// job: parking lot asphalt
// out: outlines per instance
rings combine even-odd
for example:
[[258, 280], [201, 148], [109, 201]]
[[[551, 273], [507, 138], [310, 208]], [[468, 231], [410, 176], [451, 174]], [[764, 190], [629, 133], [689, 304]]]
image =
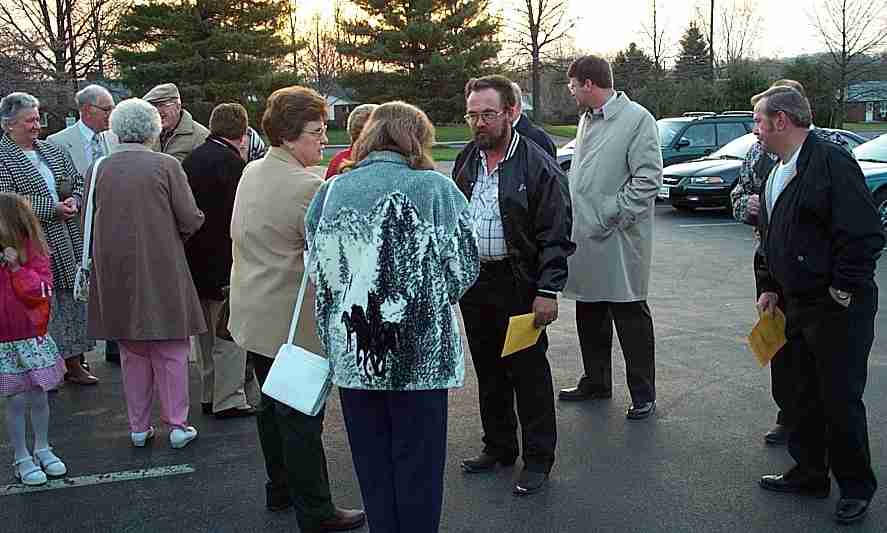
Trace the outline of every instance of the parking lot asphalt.
[[[836, 484], [829, 499], [819, 500], [764, 492], [756, 485], [760, 475], [786, 470], [792, 463], [784, 448], [764, 446], [762, 436], [774, 423], [775, 409], [770, 395], [769, 370], [758, 367], [744, 341], [756, 318], [751, 260], [755, 244], [749, 227], [734, 223], [726, 212], [708, 211], [686, 215], [661, 204], [656, 210], [654, 257], [649, 301], [655, 322], [658, 408], [656, 415], [647, 421], [627, 421], [623, 413], [629, 402], [621, 351], [614, 349], [614, 398], [586, 403], [558, 404], [558, 454], [549, 488], [540, 494], [522, 498], [511, 496], [511, 483], [519, 471], [509, 468], [486, 475], [462, 474], [459, 460], [481, 449], [476, 380], [469, 363], [464, 388], [451, 391], [445, 498], [441, 531], [450, 533], [547, 532], [807, 532], [846, 531], [831, 520], [838, 493]], [[51, 443], [68, 465], [70, 481], [58, 489], [21, 494], [14, 485], [0, 486], [0, 532], [298, 532], [293, 513], [273, 514], [264, 509], [264, 467], [252, 419], [217, 420], [200, 414], [197, 372], [192, 368], [191, 419], [201, 432], [197, 440], [183, 450], [170, 450], [164, 428], [144, 450], [130, 446], [119, 367], [104, 362], [100, 354], [92, 353], [93, 369], [102, 382], [91, 389], [68, 385], [52, 396]], [[887, 477], [887, 394], [887, 333], [883, 313], [878, 317], [866, 396], [874, 472], [883, 483]], [[360, 507], [361, 501], [336, 393], [328, 403], [324, 435], [334, 500], [341, 506]], [[573, 303], [561, 300], [561, 318], [550, 327], [550, 358], [556, 388], [573, 386], [580, 371]], [[870, 532], [887, 530], [886, 498], [877, 493], [866, 521], [852, 530]], [[4, 436], [0, 450], [4, 483], [12, 484], [12, 452]], [[877, 280], [885, 286], [885, 263], [881, 263]]]

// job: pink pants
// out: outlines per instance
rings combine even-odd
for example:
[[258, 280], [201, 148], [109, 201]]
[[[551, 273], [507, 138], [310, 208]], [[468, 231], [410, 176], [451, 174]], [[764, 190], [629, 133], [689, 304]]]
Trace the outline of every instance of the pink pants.
[[189, 409], [189, 363], [190, 343], [188, 338], [175, 340], [155, 341], [119, 341], [123, 384], [131, 432], [144, 432], [149, 429], [153, 398], [155, 387], [159, 398], [162, 421], [172, 427], [186, 427]]

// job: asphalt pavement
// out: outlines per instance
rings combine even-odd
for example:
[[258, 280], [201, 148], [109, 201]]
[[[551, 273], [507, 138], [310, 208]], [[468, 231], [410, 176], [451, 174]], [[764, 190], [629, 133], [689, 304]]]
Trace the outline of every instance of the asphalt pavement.
[[[770, 394], [768, 369], [760, 369], [744, 342], [755, 319], [751, 262], [754, 245], [750, 228], [733, 222], [725, 212], [678, 213], [666, 205], [657, 207], [650, 303], [656, 334], [658, 412], [651, 420], [627, 421], [623, 413], [629, 402], [621, 351], [615, 349], [613, 399], [558, 404], [558, 454], [549, 488], [540, 494], [519, 498], [510, 493], [518, 469], [501, 469], [491, 474], [462, 474], [459, 459], [477, 453], [481, 447], [475, 373], [468, 363], [465, 387], [451, 392], [445, 499], [441, 531], [450, 533], [547, 532], [819, 532], [848, 530], [833, 523], [832, 514], [839, 493], [835, 484], [830, 499], [820, 500], [765, 492], [756, 485], [760, 475], [786, 470], [792, 463], [784, 448], [765, 446], [762, 436], [774, 423], [775, 409]], [[200, 430], [199, 438], [182, 451], [169, 449], [165, 427], [144, 450], [130, 446], [119, 367], [104, 362], [100, 354], [89, 354], [100, 385], [89, 388], [67, 385], [52, 397], [51, 443], [69, 467], [69, 479], [48, 490], [24, 493], [12, 482], [12, 452], [5, 437], [0, 438], [0, 458], [6, 459], [6, 486], [0, 485], [0, 532], [298, 532], [293, 513], [273, 514], [264, 509], [264, 467], [252, 419], [217, 420], [200, 414], [197, 368], [192, 369], [192, 422]], [[873, 465], [878, 479], [887, 480], [887, 436], [886, 432], [887, 328], [879, 315], [866, 395]], [[344, 507], [360, 507], [361, 501], [336, 393], [329, 400], [324, 433], [334, 502]], [[580, 372], [573, 303], [561, 300], [561, 318], [550, 327], [550, 358], [556, 388], [573, 386]], [[887, 530], [886, 498], [877, 493], [867, 520], [852, 530], [870, 532]], [[886, 267], [882, 262], [877, 276], [883, 287]]]

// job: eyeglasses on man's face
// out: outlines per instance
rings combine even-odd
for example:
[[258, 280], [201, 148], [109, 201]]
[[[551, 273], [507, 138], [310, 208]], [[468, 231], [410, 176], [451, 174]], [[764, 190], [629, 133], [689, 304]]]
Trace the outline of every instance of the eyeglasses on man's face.
[[480, 113], [467, 113], [464, 117], [465, 121], [469, 124], [473, 125], [478, 123], [482, 119], [485, 123], [489, 123], [497, 119], [505, 113], [504, 109], [503, 111], [494, 112], [492, 111], [487, 111]]
[[89, 104], [91, 108], [92, 107], [100, 110], [107, 114], [113, 111], [115, 107], [113, 104], [109, 106], [102, 106], [94, 104]]

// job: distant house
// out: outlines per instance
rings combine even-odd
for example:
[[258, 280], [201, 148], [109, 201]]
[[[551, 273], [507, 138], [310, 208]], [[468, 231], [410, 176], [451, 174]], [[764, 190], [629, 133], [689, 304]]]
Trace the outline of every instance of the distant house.
[[330, 126], [336, 128], [345, 128], [347, 124], [347, 119], [349, 115], [360, 103], [352, 99], [352, 95], [348, 91], [337, 84], [333, 84], [328, 90], [319, 90], [325, 97], [328, 109], [328, 114], [327, 121]]
[[846, 102], [846, 120], [852, 122], [887, 122], [887, 81], [866, 81], [849, 85]]

